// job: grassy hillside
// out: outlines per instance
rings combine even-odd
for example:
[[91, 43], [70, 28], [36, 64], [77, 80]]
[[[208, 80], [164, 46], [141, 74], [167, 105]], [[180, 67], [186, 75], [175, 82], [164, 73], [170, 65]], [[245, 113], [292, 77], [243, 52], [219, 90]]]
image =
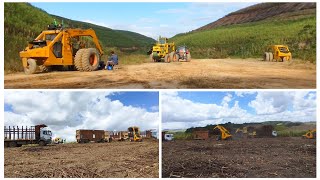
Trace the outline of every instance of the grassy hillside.
[[261, 21], [257, 22], [226, 26], [220, 27], [205, 31], [196, 31], [175, 36], [170, 40], [174, 41], [177, 45], [188, 45], [194, 58], [215, 58], [238, 57], [242, 58], [261, 57], [268, 45], [277, 44], [284, 44], [288, 45], [293, 54], [293, 58], [297, 58], [315, 63], [316, 61], [316, 15], [301, 17], [294, 19], [287, 20], [281, 19], [282, 20], [274, 19]]
[[110, 51], [110, 46], [113, 49], [130, 48], [135, 47], [135, 50], [145, 53], [150, 44], [155, 41], [151, 38], [147, 37], [137, 33], [126, 31], [116, 30], [88, 23], [81, 22], [51, 15], [42, 10], [35, 7], [27, 3], [4, 3], [4, 40], [5, 44], [4, 51], [4, 65], [5, 71], [21, 71], [23, 70], [19, 56], [19, 52], [27, 46], [27, 42], [35, 38], [42, 30], [46, 29], [47, 25], [52, 23], [55, 18], [59, 22], [63, 20], [66, 27], [83, 28], [93, 28], [96, 32], [101, 44], [106, 52]]

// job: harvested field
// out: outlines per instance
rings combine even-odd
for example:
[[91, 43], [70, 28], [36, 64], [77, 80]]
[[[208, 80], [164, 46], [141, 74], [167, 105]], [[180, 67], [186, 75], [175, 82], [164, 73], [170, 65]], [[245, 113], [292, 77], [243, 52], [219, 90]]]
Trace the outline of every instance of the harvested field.
[[224, 178], [230, 177], [245, 178], [316, 178], [316, 140], [312, 139], [293, 138], [266, 138], [246, 139], [226, 141], [216, 141], [212, 140], [200, 141], [195, 141], [179, 140], [171, 142], [163, 142], [162, 147], [162, 177], [198, 177], [204, 178], [208, 177], [217, 178], [217, 177]]
[[281, 62], [265, 62], [260, 59], [196, 59], [189, 62], [157, 63], [147, 63], [136, 65], [120, 65], [119, 69], [111, 71], [102, 70], [93, 72], [82, 72], [74, 71], [58, 72], [42, 73], [30, 75], [25, 75], [24, 73], [6, 74], [4, 78], [4, 88], [15, 89], [20, 89], [30, 88], [34, 89], [39, 88], [43, 89], [48, 88], [57, 88], [61, 89], [68, 88], [99, 88], [103, 89], [108, 88], [112, 89], [116, 88], [129, 89], [168, 89], [182, 88], [229, 89], [270, 89], [274, 88], [289, 89], [297, 88], [302, 89], [316, 88], [316, 65], [308, 63], [296, 62], [289, 64]]
[[9, 178], [25, 177], [26, 178], [44, 178], [49, 177], [62, 178], [105, 178], [109, 177], [120, 178], [130, 178], [143, 177], [154, 178], [159, 176], [159, 164], [158, 141], [146, 141], [142, 142], [123, 142], [101, 143], [75, 144], [71, 144], [49, 145], [44, 147], [36, 146], [29, 146], [18, 148], [4, 148], [4, 177]]

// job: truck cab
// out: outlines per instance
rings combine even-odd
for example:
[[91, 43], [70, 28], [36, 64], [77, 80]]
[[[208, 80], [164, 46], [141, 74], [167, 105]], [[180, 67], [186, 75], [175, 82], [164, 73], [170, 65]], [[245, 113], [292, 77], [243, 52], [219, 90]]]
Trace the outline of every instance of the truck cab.
[[52, 132], [50, 130], [43, 128], [40, 130], [40, 141], [43, 141], [47, 143], [45, 144], [50, 144], [52, 141]]

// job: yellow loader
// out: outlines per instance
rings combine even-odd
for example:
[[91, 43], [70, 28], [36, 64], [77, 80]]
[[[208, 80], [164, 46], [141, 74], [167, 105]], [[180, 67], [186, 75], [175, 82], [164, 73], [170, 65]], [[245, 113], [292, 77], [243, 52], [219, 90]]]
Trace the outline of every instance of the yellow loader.
[[133, 142], [140, 142], [142, 141], [142, 137], [141, 136], [139, 127], [134, 126], [130, 127], [128, 129], [129, 135], [128, 133], [130, 141]]
[[269, 46], [267, 52], [264, 53], [264, 57], [263, 60], [266, 61], [274, 61], [279, 62], [277, 61], [286, 62], [291, 62], [292, 60], [292, 55], [288, 47], [289, 46], [283, 45], [271, 45], [273, 46]]
[[159, 36], [159, 38], [156, 44], [152, 47], [152, 51], [150, 55], [150, 60], [153, 62], [159, 62], [163, 61], [169, 63], [173, 60], [175, 53], [175, 45], [173, 42], [171, 43], [168, 42], [168, 38]]
[[[103, 54], [103, 51], [95, 32], [93, 29], [80, 29], [64, 28], [61, 26], [57, 27], [56, 25], [48, 25], [48, 29], [41, 32], [41, 34], [32, 41], [28, 43], [28, 46], [24, 50], [20, 52], [20, 56], [24, 69], [25, 74], [35, 74], [39, 68], [41, 72], [47, 71], [49, 67], [58, 66], [60, 67], [65, 66], [69, 67], [71, 69], [76, 69], [80, 71], [93, 71], [98, 69], [100, 58]], [[80, 41], [80, 37], [91, 37], [93, 42], [96, 47], [94, 48], [85, 48], [84, 43]]]

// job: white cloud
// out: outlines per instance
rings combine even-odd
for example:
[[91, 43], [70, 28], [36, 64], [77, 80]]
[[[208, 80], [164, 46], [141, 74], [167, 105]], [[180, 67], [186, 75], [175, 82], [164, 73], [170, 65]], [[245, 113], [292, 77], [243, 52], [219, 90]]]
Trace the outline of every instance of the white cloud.
[[244, 95], [248, 94], [249, 95], [257, 93], [253, 91], [237, 91], [236, 90], [235, 95], [239, 97], [244, 97]]
[[113, 25], [109, 24], [107, 24], [104, 22], [99, 22], [94, 20], [90, 20], [86, 19], [87, 20], [82, 20], [80, 21], [85, 22], [97, 25], [109, 28], [113, 29]]
[[18, 91], [16, 92], [6, 92], [4, 98], [4, 102], [11, 105], [13, 112], [5, 112], [5, 125], [16, 126], [28, 125], [28, 126], [45, 123], [52, 130], [55, 136], [59, 136], [71, 141], [75, 140], [75, 135], [76, 129], [90, 129], [113, 130], [125, 130], [130, 126], [137, 125], [143, 130], [158, 128], [158, 112], [148, 112], [146, 109], [123, 105], [119, 100], [111, 101], [107, 96], [114, 93], [112, 92], [29, 92]]
[[[165, 92], [161, 94], [162, 100], [162, 119], [164, 129], [182, 129], [194, 126], [204, 126], [208, 124], [217, 124], [229, 122], [236, 123], [271, 121], [316, 121], [316, 97], [315, 93], [305, 92], [272, 92], [258, 91], [260, 92], [248, 93], [235, 93], [237, 97], [241, 97], [240, 101], [243, 100], [246, 94], [252, 94], [256, 93], [256, 98], [248, 103], [246, 108], [240, 107], [238, 99], [234, 101], [234, 105], [232, 107], [232, 99], [234, 98], [231, 93], [227, 93], [223, 98], [221, 104], [207, 104], [195, 102], [180, 97], [177, 92]], [[256, 113], [248, 112], [248, 106], [254, 109]]]

